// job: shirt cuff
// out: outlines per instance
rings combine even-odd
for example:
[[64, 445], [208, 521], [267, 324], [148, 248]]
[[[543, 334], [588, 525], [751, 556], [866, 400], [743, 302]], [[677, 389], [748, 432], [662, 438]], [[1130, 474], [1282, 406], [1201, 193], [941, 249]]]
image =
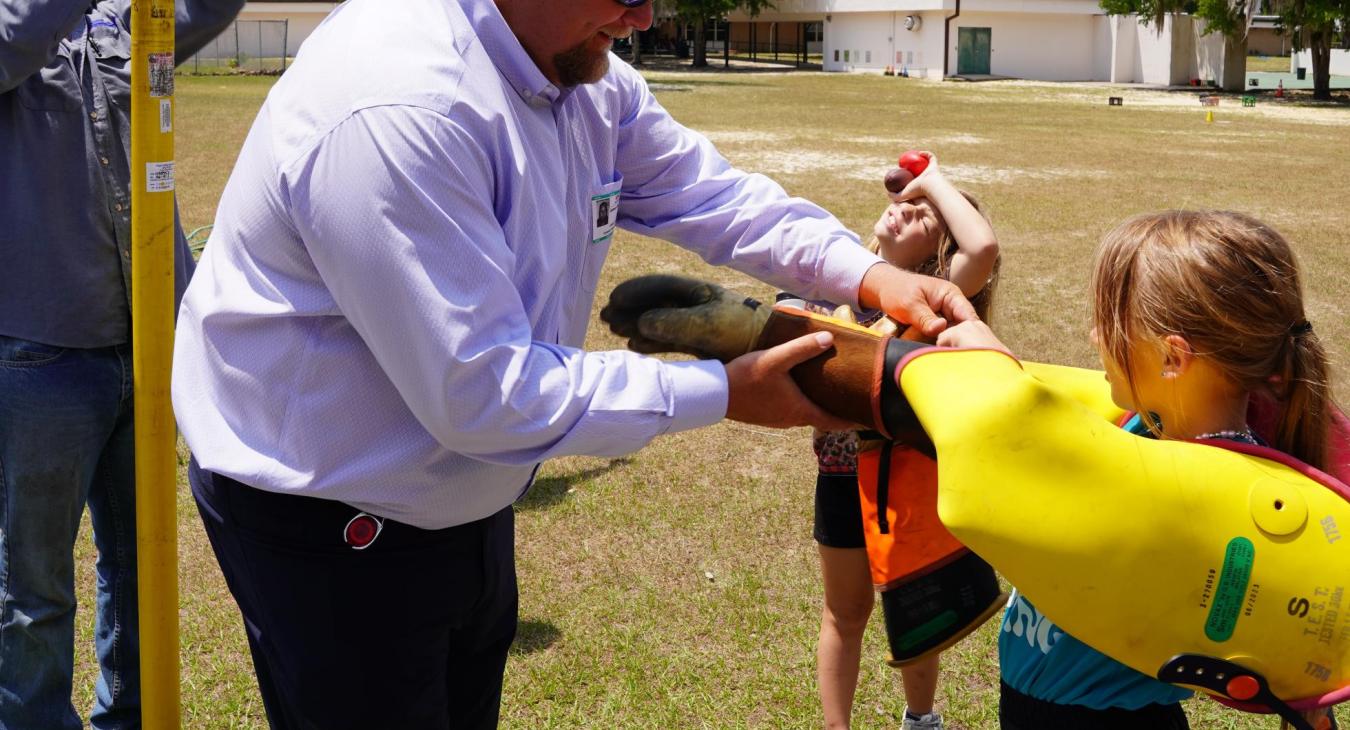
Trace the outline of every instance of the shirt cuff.
[[846, 239], [840, 239], [827, 249], [825, 258], [820, 265], [818, 287], [828, 301], [849, 305], [856, 309], [860, 309], [858, 298], [859, 289], [865, 273], [874, 265], [884, 261], [878, 255], [869, 251], [864, 247]]
[[672, 396], [669, 425], [666, 432], [673, 433], [714, 424], [725, 418], [728, 402], [728, 386], [724, 364], [714, 360], [665, 362], [665, 369], [669, 379]]

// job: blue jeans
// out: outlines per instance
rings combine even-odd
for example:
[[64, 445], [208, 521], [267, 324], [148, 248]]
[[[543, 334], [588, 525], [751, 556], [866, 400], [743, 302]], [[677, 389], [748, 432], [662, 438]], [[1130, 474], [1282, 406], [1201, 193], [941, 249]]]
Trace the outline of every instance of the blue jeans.
[[73, 549], [83, 509], [88, 503], [98, 555], [95, 642], [100, 671], [90, 723], [97, 730], [140, 727], [140, 714], [131, 361], [129, 345], [94, 349], [65, 349], [0, 335], [0, 623], [0, 728], [7, 730], [59, 730], [82, 727], [71, 701], [75, 610]]

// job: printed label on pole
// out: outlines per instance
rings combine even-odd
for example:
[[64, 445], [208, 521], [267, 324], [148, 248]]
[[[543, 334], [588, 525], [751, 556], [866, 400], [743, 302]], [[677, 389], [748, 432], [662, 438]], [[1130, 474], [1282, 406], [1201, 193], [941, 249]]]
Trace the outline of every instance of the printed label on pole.
[[161, 133], [167, 133], [172, 131], [172, 102], [168, 99], [160, 99], [160, 111], [159, 120]]
[[174, 55], [171, 51], [167, 53], [155, 53], [149, 54], [149, 96], [154, 97], [165, 97], [172, 96], [174, 92]]
[[165, 192], [174, 190], [174, 160], [165, 162], [152, 162], [146, 163], [146, 192]]

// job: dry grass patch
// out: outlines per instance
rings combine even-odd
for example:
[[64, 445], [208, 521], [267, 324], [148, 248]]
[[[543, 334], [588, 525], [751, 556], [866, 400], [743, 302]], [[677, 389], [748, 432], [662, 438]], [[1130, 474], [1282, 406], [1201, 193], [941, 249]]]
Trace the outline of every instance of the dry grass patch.
[[[855, 231], [868, 231], [886, 200], [879, 177], [904, 148], [931, 148], [958, 184], [978, 194], [991, 210], [1006, 258], [994, 324], [1020, 353], [1032, 359], [1092, 366], [1085, 291], [1091, 253], [1102, 234], [1127, 215], [1169, 207], [1220, 207], [1249, 211], [1276, 224], [1293, 242], [1307, 271], [1310, 317], [1342, 369], [1338, 393], [1346, 400], [1347, 311], [1350, 150], [1343, 143], [1344, 110], [1263, 103], [1253, 111], [1219, 106], [1220, 124], [1207, 125], [1193, 95], [1091, 86], [1005, 82], [954, 85], [857, 74], [653, 74], [659, 99], [681, 122], [708, 135], [738, 167], [772, 174], [791, 193], [820, 202]], [[568, 458], [548, 463], [518, 512], [522, 626], [507, 668], [504, 728], [618, 727], [813, 728], [820, 724], [814, 684], [814, 650], [821, 596], [811, 532], [813, 464], [806, 431], [774, 432], [725, 424], [662, 438], [627, 459]], [[225, 590], [187, 491], [179, 491], [185, 727], [264, 727], [237, 610]], [[179, 84], [180, 203], [187, 228], [208, 224], [240, 144], [272, 80], [264, 78], [181, 78]], [[953, 729], [996, 728], [996, 619], [947, 655], [939, 701]], [[598, 288], [601, 297], [625, 277], [655, 271], [684, 271], [769, 299], [774, 290], [732, 270], [711, 268], [680, 248], [620, 232]], [[874, 621], [866, 642], [856, 715], [858, 728], [897, 728], [903, 704], [897, 673], [886, 667], [879, 623]], [[1275, 728], [1277, 723], [1198, 700], [1188, 706], [1194, 728]], [[93, 671], [87, 610], [81, 619], [78, 705], [88, 707]], [[586, 345], [597, 350], [621, 347], [622, 342], [593, 322]], [[1124, 93], [1125, 107], [1108, 109], [1104, 97]], [[82, 605], [91, 605], [92, 585], [80, 584]]]

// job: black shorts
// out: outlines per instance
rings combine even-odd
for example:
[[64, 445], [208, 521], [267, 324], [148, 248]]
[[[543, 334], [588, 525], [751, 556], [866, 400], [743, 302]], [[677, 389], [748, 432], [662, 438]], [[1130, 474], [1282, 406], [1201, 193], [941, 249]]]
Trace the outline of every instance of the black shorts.
[[1023, 694], [1001, 681], [999, 718], [1002, 730], [1040, 730], [1048, 728], [1065, 730], [1189, 730], [1188, 721], [1181, 704], [1151, 704], [1136, 710], [1114, 709], [1098, 710], [1082, 706], [1058, 704], [1037, 699]]
[[860, 498], [856, 473], [819, 473], [817, 480], [815, 494], [814, 538], [820, 545], [837, 548], [865, 548]]

